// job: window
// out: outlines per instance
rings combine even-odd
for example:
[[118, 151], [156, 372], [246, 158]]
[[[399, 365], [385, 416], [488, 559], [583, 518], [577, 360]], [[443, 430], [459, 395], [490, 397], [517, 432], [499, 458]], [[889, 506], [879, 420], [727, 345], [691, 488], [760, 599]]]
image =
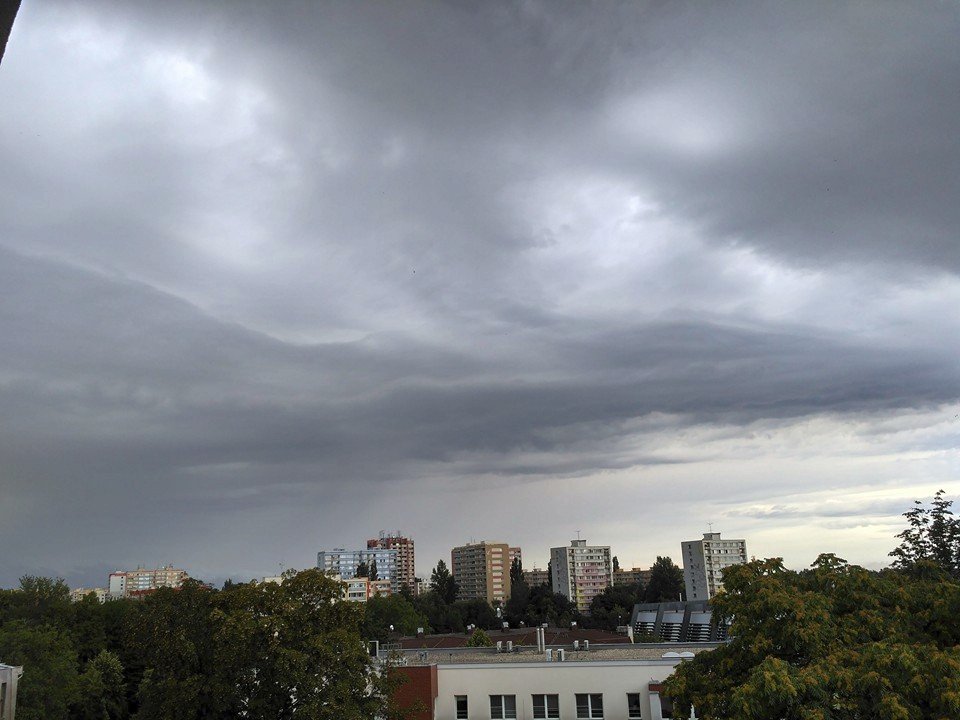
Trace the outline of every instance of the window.
[[463, 695], [455, 696], [456, 714], [456, 720], [467, 720], [468, 716], [468, 705], [467, 696]]
[[516, 708], [516, 702], [515, 695], [490, 695], [490, 706], [491, 718], [495, 720], [517, 719]]
[[642, 713], [640, 701], [640, 693], [627, 693], [628, 718], [638, 720], [642, 719]]
[[533, 718], [537, 720], [556, 719], [560, 718], [558, 695], [545, 695], [541, 694], [532, 696], [533, 704]]
[[578, 719], [588, 719], [603, 718], [603, 709], [602, 694], [576, 694], [576, 707]]

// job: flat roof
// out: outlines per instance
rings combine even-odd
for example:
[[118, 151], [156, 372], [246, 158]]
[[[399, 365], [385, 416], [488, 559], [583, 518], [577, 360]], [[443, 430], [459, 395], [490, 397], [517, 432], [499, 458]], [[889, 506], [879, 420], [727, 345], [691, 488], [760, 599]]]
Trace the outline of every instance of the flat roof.
[[[514, 647], [513, 652], [498, 652], [496, 647], [488, 648], [464, 648], [404, 649], [399, 651], [408, 665], [504, 664], [531, 664], [547, 662], [546, 653], [537, 651], [536, 647]], [[589, 651], [575, 650], [570, 647], [564, 647], [564, 662], [605, 662], [654, 661], [675, 662], [681, 659], [677, 656], [663, 657], [669, 653], [701, 653], [718, 647], [724, 643], [640, 644], [595, 645], [591, 643]], [[558, 648], [552, 648], [552, 664], [557, 662]]]

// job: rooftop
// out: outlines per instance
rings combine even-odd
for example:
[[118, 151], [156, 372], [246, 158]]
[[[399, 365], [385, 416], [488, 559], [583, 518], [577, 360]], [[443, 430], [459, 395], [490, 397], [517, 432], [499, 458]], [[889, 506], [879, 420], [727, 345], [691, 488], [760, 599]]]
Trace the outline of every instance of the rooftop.
[[[591, 643], [589, 650], [574, 650], [572, 646], [564, 648], [564, 662], [625, 662], [642, 660], [676, 663], [683, 653], [697, 654], [717, 647], [722, 643], [648, 644], [595, 645]], [[546, 653], [538, 652], [535, 646], [519, 648], [515, 645], [513, 652], [498, 652], [497, 648], [439, 648], [401, 651], [406, 665], [509, 664], [548, 663]], [[553, 648], [551, 662], [557, 662], [557, 648]]]

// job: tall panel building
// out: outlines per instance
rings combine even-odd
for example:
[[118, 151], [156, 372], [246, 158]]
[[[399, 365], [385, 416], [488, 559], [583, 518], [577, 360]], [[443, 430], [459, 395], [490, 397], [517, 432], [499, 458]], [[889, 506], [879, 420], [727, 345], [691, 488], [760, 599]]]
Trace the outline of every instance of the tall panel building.
[[397, 579], [395, 591], [404, 586], [408, 587], [411, 592], [416, 593], [417, 586], [415, 576], [415, 548], [413, 540], [403, 536], [398, 532], [394, 534], [386, 534], [381, 532], [379, 538], [367, 540], [367, 549], [383, 549], [396, 550]]
[[328, 550], [321, 550], [318, 554], [317, 567], [322, 570], [341, 579], [346, 580], [354, 578], [360, 564], [365, 562], [369, 569], [376, 562], [378, 580], [390, 581], [390, 590], [394, 591], [399, 588], [396, 583], [397, 577], [397, 550], [390, 549], [374, 548], [351, 550], [340, 548], [336, 548]]
[[575, 603], [580, 613], [588, 613], [591, 601], [613, 583], [612, 570], [612, 558], [609, 546], [587, 546], [585, 540], [572, 540], [570, 546], [551, 548], [551, 562], [553, 582], [553, 592], [562, 594]]
[[492, 604], [505, 604], [511, 593], [510, 571], [511, 549], [507, 543], [490, 543], [482, 541], [453, 548], [451, 555], [451, 572], [458, 587], [458, 599], [482, 599]]
[[719, 532], [704, 533], [702, 540], [687, 541], [681, 542], [681, 547], [686, 593], [686, 600], [710, 600], [722, 587], [722, 570], [732, 565], [747, 563], [747, 555], [745, 539], [722, 539]]

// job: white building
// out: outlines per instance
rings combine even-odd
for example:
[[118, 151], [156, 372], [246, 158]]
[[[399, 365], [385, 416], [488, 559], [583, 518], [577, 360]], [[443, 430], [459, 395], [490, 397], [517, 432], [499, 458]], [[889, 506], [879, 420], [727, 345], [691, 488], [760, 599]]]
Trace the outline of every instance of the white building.
[[732, 565], [747, 563], [746, 542], [742, 539], [722, 539], [719, 532], [704, 533], [702, 540], [687, 541], [681, 542], [681, 550], [686, 591], [686, 601], [709, 600], [722, 588], [722, 570]]
[[70, 593], [71, 601], [78, 602], [87, 596], [91, 594], [95, 596], [98, 602], [103, 603], [110, 598], [109, 590], [106, 588], [74, 588]]
[[157, 568], [149, 569], [140, 567], [132, 571], [115, 571], [109, 575], [109, 598], [116, 598], [139, 597], [163, 587], [179, 588], [189, 576], [185, 570], [174, 568], [172, 564]]
[[588, 613], [592, 599], [613, 583], [611, 551], [609, 546], [587, 546], [585, 540], [572, 540], [569, 547], [551, 548], [552, 586], [553, 592], [562, 594], [576, 604], [578, 610], [582, 613]]
[[393, 588], [398, 579], [398, 551], [394, 549], [378, 548], [371, 548], [355, 550], [348, 550], [341, 548], [319, 551], [318, 556], [317, 567], [325, 572], [346, 580], [354, 578], [360, 564], [365, 563], [369, 569], [376, 562], [377, 574], [377, 579], [389, 581]]
[[420, 651], [404, 651], [405, 665], [399, 668], [409, 676], [404, 701], [421, 709], [416, 717], [433, 720], [659, 720], [674, 717], [670, 702], [660, 695], [660, 685], [679, 663], [708, 648], [702, 645], [691, 647], [661, 647], [623, 645], [585, 650], [571, 647], [499, 651], [493, 647], [481, 652], [476, 649]]
[[24, 668], [0, 664], [0, 720], [14, 720], [16, 706], [18, 685], [20, 679], [23, 673]]

